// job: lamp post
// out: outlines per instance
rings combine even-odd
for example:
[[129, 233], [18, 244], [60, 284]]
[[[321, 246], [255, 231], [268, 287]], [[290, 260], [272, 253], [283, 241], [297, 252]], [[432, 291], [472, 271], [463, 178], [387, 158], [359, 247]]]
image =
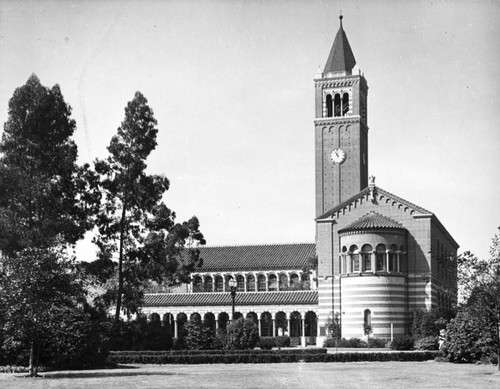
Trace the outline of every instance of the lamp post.
[[234, 322], [235, 316], [235, 300], [237, 285], [237, 283], [235, 279], [231, 278], [228, 283], [229, 283], [231, 296], [232, 300], [232, 319]]

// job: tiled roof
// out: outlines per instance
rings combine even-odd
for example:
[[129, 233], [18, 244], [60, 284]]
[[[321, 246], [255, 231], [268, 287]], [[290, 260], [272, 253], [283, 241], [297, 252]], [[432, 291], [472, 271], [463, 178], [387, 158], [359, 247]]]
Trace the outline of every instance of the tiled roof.
[[339, 233], [351, 231], [355, 231], [371, 229], [404, 229], [404, 227], [399, 223], [389, 218], [372, 211], [341, 230], [339, 230]]
[[306, 262], [308, 258], [315, 255], [315, 243], [296, 243], [294, 244], [281, 244], [259, 245], [207, 247], [200, 247], [200, 255], [203, 260], [203, 265], [198, 271], [204, 272], [209, 271], [240, 271], [282, 269], [301, 269]]
[[[409, 208], [413, 210], [422, 214], [429, 215], [433, 214], [429, 211], [410, 202], [391, 193], [386, 191], [379, 187], [375, 187], [374, 190], [378, 197], [382, 195], [392, 200], [404, 205]], [[367, 187], [355, 195], [340, 204], [336, 206], [317, 218], [318, 219], [322, 219], [331, 217], [344, 208], [348, 206], [359, 199], [368, 195], [370, 189]]]
[[[143, 306], [148, 307], [200, 306], [230, 306], [232, 303], [229, 291], [224, 293], [175, 293], [145, 294]], [[264, 292], [240, 292], [236, 294], [235, 301], [235, 305], [279, 305], [318, 304], [318, 291], [302, 291]]]
[[343, 29], [342, 24], [342, 19], [341, 17], [340, 27], [337, 33], [332, 47], [327, 61], [324, 69], [324, 73], [334, 72], [338, 72], [351, 71], [356, 63], [354, 56], [346, 35]]

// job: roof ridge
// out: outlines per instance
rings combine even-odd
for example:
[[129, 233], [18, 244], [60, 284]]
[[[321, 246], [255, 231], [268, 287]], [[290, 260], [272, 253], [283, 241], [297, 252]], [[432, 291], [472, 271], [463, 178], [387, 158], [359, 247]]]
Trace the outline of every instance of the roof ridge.
[[290, 245], [307, 245], [311, 244], [313, 245], [316, 243], [312, 242], [286, 242], [284, 243], [257, 243], [243, 244], [245, 243], [239, 244], [231, 244], [223, 245], [225, 244], [217, 245], [208, 245], [200, 246], [197, 248], [212, 248], [233, 247], [264, 247]]
[[[433, 215], [433, 213], [405, 199], [385, 190], [379, 186], [375, 186], [374, 191], [379, 195], [381, 194], [401, 203], [414, 210], [420, 213], [428, 215]], [[335, 213], [351, 204], [353, 202], [361, 198], [370, 192], [370, 187], [366, 187], [366, 188], [357, 193], [338, 205], [332, 208], [315, 219], [318, 220], [326, 218], [331, 217]]]

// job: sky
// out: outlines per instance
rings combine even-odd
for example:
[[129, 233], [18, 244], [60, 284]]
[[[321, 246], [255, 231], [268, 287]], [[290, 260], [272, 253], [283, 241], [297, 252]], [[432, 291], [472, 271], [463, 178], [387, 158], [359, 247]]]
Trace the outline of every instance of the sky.
[[[0, 1], [0, 120], [3, 124], [8, 118], [8, 102], [16, 88], [21, 87], [34, 72], [45, 86], [59, 84], [78, 127], [73, 137], [78, 144], [80, 164], [107, 156], [106, 148], [124, 117], [124, 108], [138, 90], [146, 96], [158, 122], [158, 146], [148, 159], [148, 173], [166, 175], [172, 184], [164, 199], [180, 222], [196, 215], [209, 245], [315, 242], [314, 201], [314, 77], [318, 69], [324, 67], [339, 24], [339, 14], [358, 65], [368, 81], [369, 174], [376, 177], [376, 185], [435, 213], [460, 246], [459, 252], [470, 250], [481, 258], [487, 258], [491, 239], [500, 225], [500, 75], [498, 62], [500, 50], [500, 1], [383, 1], [230, 0], [182, 1]], [[78, 259], [93, 260], [95, 249], [88, 239], [78, 245]]]

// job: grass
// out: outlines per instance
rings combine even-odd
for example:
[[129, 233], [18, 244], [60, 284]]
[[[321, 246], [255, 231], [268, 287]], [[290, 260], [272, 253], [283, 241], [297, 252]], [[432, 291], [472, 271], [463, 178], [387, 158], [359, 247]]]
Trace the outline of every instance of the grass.
[[460, 365], [430, 361], [428, 362], [369, 362], [347, 363], [313, 363], [221, 365], [170, 365], [164, 366], [146, 365], [123, 366], [118, 369], [50, 372], [42, 374], [43, 378], [27, 378], [22, 374], [0, 374], [0, 388], [84, 388], [95, 387], [111, 389], [142, 388], [223, 388], [228, 387], [251, 388], [368, 388], [447, 388], [489, 388], [500, 387], [500, 376], [495, 366], [475, 365]]

